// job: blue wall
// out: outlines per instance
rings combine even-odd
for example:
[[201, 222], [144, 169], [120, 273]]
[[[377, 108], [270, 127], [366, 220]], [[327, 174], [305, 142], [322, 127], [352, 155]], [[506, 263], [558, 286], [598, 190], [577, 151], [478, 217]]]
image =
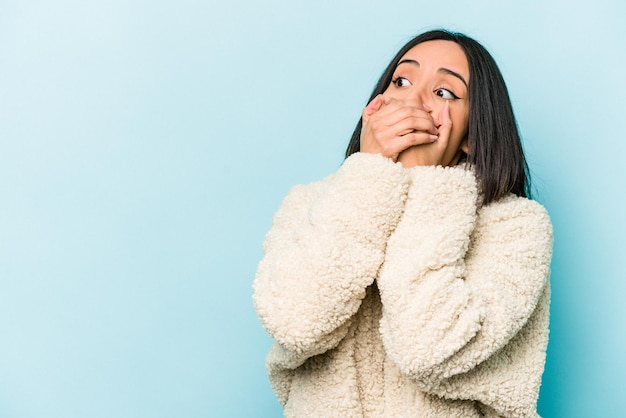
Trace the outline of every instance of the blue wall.
[[467, 33], [482, 41], [497, 59], [508, 83], [534, 176], [538, 200], [548, 206], [555, 228], [551, 341], [539, 408], [544, 417], [618, 417], [626, 411], [626, 327], [625, 212], [624, 126], [626, 7], [622, 1], [437, 2], [397, 1], [290, 1], [113, 0], [96, 2], [3, 0], [0, 11], [0, 417], [276, 417], [282, 414], [267, 382], [263, 362], [271, 342], [258, 323], [251, 303], [251, 283], [273, 212], [292, 184], [316, 180], [337, 169], [348, 138], [377, 76], [399, 46], [417, 32], [441, 26]]

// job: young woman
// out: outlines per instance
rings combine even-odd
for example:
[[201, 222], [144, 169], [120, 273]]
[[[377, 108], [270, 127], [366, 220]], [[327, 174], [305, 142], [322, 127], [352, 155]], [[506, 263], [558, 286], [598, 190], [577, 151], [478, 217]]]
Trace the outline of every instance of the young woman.
[[274, 217], [254, 283], [254, 302], [262, 324], [276, 341], [266, 360], [271, 384], [287, 417], [535, 417], [548, 337], [549, 273], [553, 233], [546, 210], [528, 197], [527, 168], [505, 83], [492, 57], [480, 44], [465, 35], [433, 30], [413, 39], [399, 51], [380, 79], [349, 143], [345, 161], [336, 173], [319, 182], [293, 188]]

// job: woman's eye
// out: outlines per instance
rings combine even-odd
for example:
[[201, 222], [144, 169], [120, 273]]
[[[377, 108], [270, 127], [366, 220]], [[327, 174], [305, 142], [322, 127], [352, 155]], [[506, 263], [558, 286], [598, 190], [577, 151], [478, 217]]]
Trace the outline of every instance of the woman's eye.
[[402, 77], [398, 77], [391, 81], [397, 87], [404, 87], [409, 86], [411, 85], [410, 81], [406, 78]]
[[446, 100], [449, 100], [458, 99], [459, 97], [449, 90], [444, 88], [439, 88], [435, 90], [435, 94], [440, 97]]

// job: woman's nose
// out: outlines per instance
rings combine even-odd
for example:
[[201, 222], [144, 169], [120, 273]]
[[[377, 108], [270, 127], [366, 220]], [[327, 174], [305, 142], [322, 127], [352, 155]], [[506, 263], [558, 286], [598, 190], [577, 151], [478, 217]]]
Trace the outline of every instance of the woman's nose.
[[407, 95], [406, 99], [413, 100], [417, 102], [420, 107], [428, 112], [432, 112], [433, 108], [432, 103], [426, 92], [421, 89], [416, 88], [411, 91], [407, 92]]

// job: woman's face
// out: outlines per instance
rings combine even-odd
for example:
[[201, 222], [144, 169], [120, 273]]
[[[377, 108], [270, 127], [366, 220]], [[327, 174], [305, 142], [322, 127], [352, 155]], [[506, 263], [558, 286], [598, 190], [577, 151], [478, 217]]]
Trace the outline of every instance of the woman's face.
[[470, 81], [469, 67], [465, 54], [459, 45], [451, 41], [435, 40], [421, 43], [409, 50], [400, 60], [393, 75], [391, 83], [382, 96], [397, 99], [415, 101], [430, 113], [437, 127], [441, 125], [445, 102], [449, 102], [449, 113], [452, 124], [448, 145], [442, 159], [442, 165], [453, 165], [457, 163], [462, 150], [467, 153], [468, 149], [466, 136], [468, 127], [469, 111], [468, 85]]

